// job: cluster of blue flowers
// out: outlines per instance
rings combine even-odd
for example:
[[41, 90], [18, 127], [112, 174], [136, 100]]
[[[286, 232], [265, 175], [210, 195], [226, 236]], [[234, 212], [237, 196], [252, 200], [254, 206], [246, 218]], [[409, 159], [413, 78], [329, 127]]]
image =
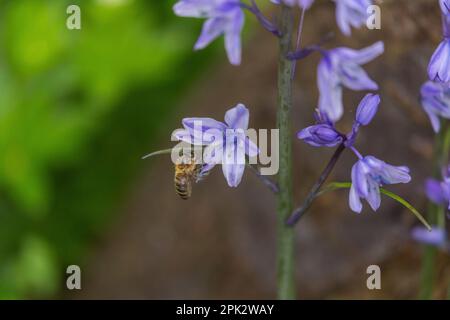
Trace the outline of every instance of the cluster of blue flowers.
[[421, 99], [423, 108], [429, 117], [435, 132], [439, 132], [440, 128], [440, 118], [450, 119], [450, 0], [439, 0], [442, 14], [443, 28], [443, 39], [434, 53], [429, 63], [428, 70], [429, 81], [424, 84], [421, 89]]
[[[380, 187], [384, 185], [410, 182], [409, 168], [402, 166], [392, 166], [372, 156], [363, 156], [355, 149], [354, 144], [360, 127], [368, 125], [376, 114], [380, 101], [379, 95], [368, 93], [360, 103], [351, 132], [344, 134], [337, 130], [335, 124], [342, 118], [344, 111], [342, 96], [344, 88], [356, 91], [378, 91], [378, 86], [361, 67], [384, 53], [384, 43], [378, 42], [361, 50], [341, 47], [330, 50], [317, 50], [323, 55], [317, 70], [317, 82], [320, 94], [316, 116], [317, 124], [299, 131], [298, 138], [313, 146], [320, 147], [331, 147], [343, 144], [357, 155], [358, 159], [351, 171], [352, 184], [349, 197], [350, 208], [357, 213], [362, 211], [361, 199], [365, 199], [373, 210], [380, 208]], [[194, 49], [202, 49], [219, 36], [224, 35], [226, 49], [230, 63], [236, 65], [241, 64], [241, 33], [244, 22], [244, 9], [248, 9], [257, 16], [264, 27], [275, 34], [274, 29], [267, 20], [261, 17], [254, 1], [250, 7], [238, 0], [180, 0], [174, 7], [175, 14], [185, 17], [206, 18], [202, 32]], [[233, 139], [224, 139], [232, 142], [210, 141], [204, 137], [206, 131], [212, 128], [221, 131], [223, 137], [228, 137], [227, 129], [246, 129], [248, 125], [248, 111], [245, 106], [239, 105], [226, 113], [225, 120], [226, 124], [207, 118], [189, 118], [183, 120], [184, 130], [180, 132], [179, 139], [188, 142], [200, 135], [208, 148], [222, 154], [213, 164], [222, 163], [223, 172], [230, 187], [236, 187], [240, 182], [245, 166], [242, 162], [238, 164], [224, 164], [224, 159], [235, 159], [256, 154], [258, 150], [245, 135], [239, 135]], [[368, 8], [373, 4], [373, 0], [332, 0], [336, 5], [336, 21], [343, 34], [350, 36], [352, 28], [358, 28], [365, 24], [368, 18]], [[272, 3], [299, 7], [303, 10], [309, 10], [315, 0], [271, 0]], [[438, 52], [430, 72], [436, 69], [438, 79], [446, 79], [449, 75], [442, 71], [443, 54]], [[449, 50], [447, 37], [439, 51]], [[435, 105], [434, 101], [429, 103], [431, 109]], [[441, 2], [446, 9], [446, 1]], [[195, 122], [200, 124], [194, 129]]]
[[[244, 4], [239, 0], [180, 0], [174, 7], [175, 14], [182, 17], [202, 18], [206, 19], [202, 32], [194, 47], [197, 50], [204, 48], [219, 36], [224, 35], [226, 51], [231, 64], [238, 65], [241, 63], [241, 34], [244, 23], [244, 14], [243, 9], [251, 7]], [[336, 5], [336, 22], [343, 34], [350, 36], [352, 27], [359, 28], [365, 24], [368, 18], [367, 8], [373, 4], [373, 0], [333, 0]], [[277, 4], [283, 3], [290, 6], [296, 5], [305, 10], [309, 9], [315, 0], [271, 0], [272, 3]]]
[[[431, 122], [433, 129], [437, 134], [441, 129], [441, 118], [446, 119], [450, 119], [450, 0], [439, 0], [442, 18], [443, 34], [443, 39], [432, 56], [428, 68], [428, 74], [429, 80], [421, 87], [421, 103]], [[431, 202], [450, 210], [450, 168], [447, 168], [442, 175], [442, 182], [431, 178], [426, 181], [425, 188], [426, 193]], [[420, 242], [438, 247], [446, 250], [450, 250], [450, 246], [448, 242], [446, 229], [442, 226], [435, 226], [431, 232], [429, 232], [420, 226], [413, 229], [412, 234], [413, 238]]]

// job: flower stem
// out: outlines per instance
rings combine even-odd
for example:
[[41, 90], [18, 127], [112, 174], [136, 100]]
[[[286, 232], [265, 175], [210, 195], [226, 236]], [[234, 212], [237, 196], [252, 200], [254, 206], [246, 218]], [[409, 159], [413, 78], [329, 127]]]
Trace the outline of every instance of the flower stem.
[[292, 43], [293, 23], [292, 9], [284, 5], [281, 7], [280, 26], [281, 36], [279, 40], [278, 98], [277, 126], [280, 138], [279, 143], [280, 165], [278, 182], [280, 190], [278, 194], [277, 223], [277, 232], [278, 238], [277, 251], [277, 269], [278, 291], [278, 298], [285, 300], [295, 298], [294, 254], [294, 233], [293, 229], [286, 226], [285, 221], [289, 216], [293, 208], [292, 177], [292, 139], [291, 120], [292, 98], [292, 61], [287, 59], [287, 55], [290, 51]]
[[257, 168], [250, 164], [247, 164], [247, 166], [256, 176], [261, 182], [265, 185], [275, 194], [279, 193], [279, 190], [278, 183], [267, 177], [262, 175], [261, 174], [258, 168]]
[[[421, 283], [419, 295], [420, 299], [432, 299], [435, 277], [435, 268], [437, 252], [436, 248], [430, 245], [426, 245], [423, 252], [422, 261]], [[447, 165], [449, 149], [450, 147], [450, 127], [442, 128], [440, 132], [436, 135], [434, 161], [434, 171], [433, 173], [436, 178], [440, 179], [442, 168]], [[445, 219], [441, 219], [444, 217], [445, 213], [442, 208], [429, 202], [428, 217], [431, 224], [436, 225], [439, 221], [441, 225], [443, 220], [445, 224]]]
[[319, 193], [322, 186], [332, 171], [342, 153], [346, 149], [343, 142], [336, 150], [332, 157], [323, 171], [319, 178], [314, 185], [303, 203], [300, 207], [296, 209], [286, 221], [287, 226], [294, 226], [299, 220], [308, 210], [312, 203]]

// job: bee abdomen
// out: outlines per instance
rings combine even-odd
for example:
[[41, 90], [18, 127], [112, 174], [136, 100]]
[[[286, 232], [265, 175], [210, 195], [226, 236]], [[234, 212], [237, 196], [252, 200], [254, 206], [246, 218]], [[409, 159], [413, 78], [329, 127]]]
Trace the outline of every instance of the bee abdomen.
[[175, 175], [175, 190], [178, 195], [183, 199], [186, 200], [190, 198], [191, 196], [191, 187], [189, 179], [185, 179], [187, 177]]

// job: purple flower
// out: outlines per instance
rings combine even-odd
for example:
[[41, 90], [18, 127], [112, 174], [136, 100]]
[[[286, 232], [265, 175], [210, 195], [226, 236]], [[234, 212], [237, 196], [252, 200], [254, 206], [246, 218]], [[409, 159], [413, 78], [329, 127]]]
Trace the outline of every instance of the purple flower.
[[218, 37], [224, 34], [225, 38], [225, 45], [230, 63], [234, 65], [239, 65], [241, 61], [241, 33], [244, 23], [244, 14], [241, 8], [239, 0], [181, 0], [174, 5], [174, 11], [176, 15], [184, 17], [207, 18], [207, 21], [204, 23], [202, 32], [195, 46], [195, 50], [203, 49]]
[[443, 228], [435, 227], [430, 231], [423, 227], [414, 227], [411, 233], [412, 238], [417, 241], [428, 245], [432, 245], [437, 247], [441, 247], [441, 248], [446, 246], [446, 233]]
[[319, 147], [332, 147], [337, 145], [343, 142], [343, 136], [337, 132], [335, 128], [327, 124], [318, 124], [306, 128], [300, 131], [297, 135], [298, 138], [304, 141], [312, 146]]
[[312, 5], [314, 1], [315, 0], [271, 0], [272, 3], [277, 4], [281, 4], [282, 1], [285, 5], [287, 5], [292, 7], [296, 5], [297, 5], [301, 8], [306, 10], [310, 8]]
[[371, 94], [367, 94], [361, 101], [358, 107], [356, 114], [356, 122], [362, 125], [366, 126], [370, 123], [377, 112], [381, 100], [379, 95]]
[[352, 147], [358, 133], [360, 126], [367, 126], [371, 122], [373, 118], [376, 114], [381, 100], [379, 95], [371, 94], [367, 94], [361, 101], [357, 109], [356, 116], [355, 120], [352, 127], [352, 131], [346, 136], [347, 140], [345, 143], [347, 147]]
[[448, 83], [450, 82], [450, 37], [444, 39], [440, 44], [434, 53], [430, 61], [428, 68], [428, 72], [430, 80]]
[[372, 5], [372, 0], [334, 0], [336, 3], [336, 17], [337, 23], [339, 27], [343, 34], [347, 36], [351, 36], [351, 27], [359, 28], [365, 24], [369, 16], [367, 11], [368, 7]]
[[437, 82], [428, 81], [422, 86], [421, 91], [421, 99], [422, 107], [429, 117], [433, 128], [435, 132], [439, 132], [440, 128], [440, 121], [439, 117], [450, 119], [450, 85]]
[[384, 46], [383, 42], [377, 42], [371, 46], [360, 50], [355, 50], [342, 47], [327, 51], [323, 53], [323, 57], [318, 66], [318, 74], [317, 78], [320, 95], [319, 100], [319, 109], [326, 114], [333, 122], [337, 122], [342, 116], [343, 112], [342, 91], [344, 86], [354, 91], [366, 90], [377, 90], [378, 86], [367, 74], [361, 66], [376, 58], [384, 52]]
[[446, 83], [450, 82], [450, 0], [440, 0], [440, 6], [442, 11], [443, 31], [443, 40], [438, 47], [434, 53], [431, 59], [428, 67], [428, 71], [429, 79], [433, 81], [437, 81]]
[[443, 174], [443, 180], [439, 181], [431, 178], [426, 180], [425, 185], [425, 190], [428, 198], [433, 202], [438, 205], [446, 206], [449, 210], [450, 208], [450, 168], [449, 166]]
[[333, 123], [328, 119], [326, 115], [322, 113], [318, 110], [316, 110], [315, 119], [316, 117], [316, 124], [303, 129], [297, 133], [298, 139], [303, 140], [307, 143], [312, 146], [319, 147], [332, 147], [337, 145], [343, 142], [345, 136], [338, 132], [335, 127]]
[[444, 37], [448, 38], [449, 36], [450, 38], [450, 0], [440, 0], [440, 4], [442, 12], [443, 22]]
[[206, 165], [202, 171], [209, 171], [217, 164], [222, 164], [222, 169], [225, 177], [230, 187], [237, 187], [241, 180], [246, 164], [245, 154], [252, 158], [259, 153], [258, 147], [247, 137], [246, 130], [248, 129], [249, 117], [249, 110], [242, 104], [238, 104], [237, 106], [227, 111], [225, 115], [225, 123], [220, 122], [210, 118], [186, 118], [182, 121], [184, 129], [180, 130], [175, 133], [175, 137], [179, 140], [195, 145], [201, 145], [206, 146], [203, 155], [203, 161]]
[[384, 185], [403, 183], [408, 183], [411, 179], [408, 168], [404, 166], [392, 166], [372, 156], [367, 156], [358, 160], [352, 168], [351, 176], [352, 180], [352, 184], [349, 196], [349, 204], [351, 209], [355, 212], [360, 213], [362, 209], [362, 204], [360, 199], [365, 199], [369, 204], [371, 208], [375, 211], [379, 208], [381, 201], [380, 192], [379, 188]]

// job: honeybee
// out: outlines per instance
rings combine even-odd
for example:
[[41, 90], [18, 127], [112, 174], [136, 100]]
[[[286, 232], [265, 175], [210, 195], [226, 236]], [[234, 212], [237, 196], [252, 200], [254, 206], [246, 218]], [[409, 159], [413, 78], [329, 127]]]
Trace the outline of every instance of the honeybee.
[[187, 156], [183, 154], [177, 161], [175, 165], [175, 171], [174, 180], [175, 190], [178, 195], [184, 200], [190, 199], [192, 192], [192, 186], [194, 182], [196, 183], [203, 179], [208, 173], [202, 173], [203, 166], [205, 165], [196, 163], [196, 160], [194, 155]]

